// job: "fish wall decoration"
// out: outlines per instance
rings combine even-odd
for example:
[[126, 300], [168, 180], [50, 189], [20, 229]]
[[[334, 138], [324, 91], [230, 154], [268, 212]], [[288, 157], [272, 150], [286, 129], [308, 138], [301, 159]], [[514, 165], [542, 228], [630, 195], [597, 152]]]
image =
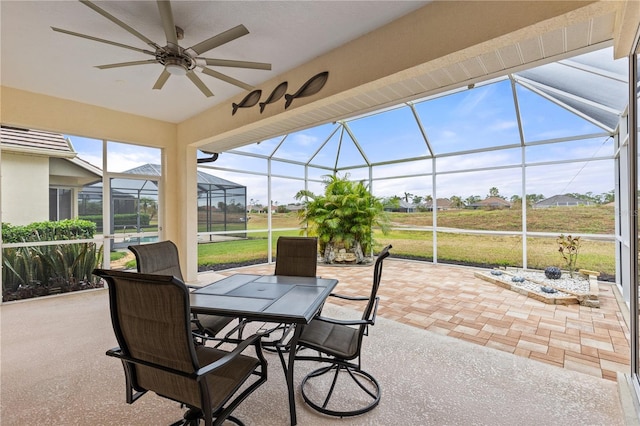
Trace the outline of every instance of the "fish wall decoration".
[[273, 103], [279, 100], [285, 93], [287, 89], [288, 83], [286, 82], [282, 82], [274, 89], [265, 102], [260, 102], [260, 113], [262, 113], [267, 104]]
[[289, 107], [294, 99], [305, 97], [313, 95], [317, 93], [322, 89], [326, 82], [328, 78], [329, 72], [325, 71], [316, 75], [303, 84], [299, 90], [293, 94], [285, 94], [285, 109]]
[[257, 104], [261, 96], [262, 90], [254, 90], [247, 95], [240, 103], [236, 104], [237, 103], [232, 103], [232, 116], [236, 113], [239, 108], [246, 108], [251, 107]]

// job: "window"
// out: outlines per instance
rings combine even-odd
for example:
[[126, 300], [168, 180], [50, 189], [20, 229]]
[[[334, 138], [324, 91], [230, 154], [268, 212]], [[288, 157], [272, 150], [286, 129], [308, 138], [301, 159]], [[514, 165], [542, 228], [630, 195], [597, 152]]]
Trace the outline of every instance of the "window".
[[72, 219], [72, 190], [60, 188], [49, 188], [49, 221], [55, 221], [67, 219]]

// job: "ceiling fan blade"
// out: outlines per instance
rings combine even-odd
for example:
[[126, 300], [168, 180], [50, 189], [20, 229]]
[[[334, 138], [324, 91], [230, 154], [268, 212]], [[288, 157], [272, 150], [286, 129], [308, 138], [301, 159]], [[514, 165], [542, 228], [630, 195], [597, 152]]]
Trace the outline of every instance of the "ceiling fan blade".
[[106, 69], [122, 67], [140, 65], [151, 64], [155, 64], [158, 62], [154, 59], [150, 59], [148, 60], [144, 60], [128, 62], [120, 63], [108, 64], [97, 66], [95, 67], [101, 69]]
[[267, 63], [253, 62], [245, 61], [229, 60], [219, 59], [203, 58], [197, 57], [196, 59], [205, 61], [207, 65], [212, 66], [230, 67], [241, 68], [254, 69], [267, 70], [271, 70], [271, 64]]
[[202, 66], [202, 72], [208, 75], [221, 80], [237, 86], [242, 88], [246, 90], [253, 90], [254, 87], [243, 82], [218, 72]]
[[203, 82], [199, 78], [193, 71], [188, 71], [187, 73], [187, 77], [193, 82], [206, 97], [210, 97], [214, 95], [213, 94]]
[[164, 69], [163, 70], [153, 87], [153, 89], [157, 90], [162, 89], [162, 88], [168, 79], [171, 75], [171, 74]]
[[249, 33], [248, 29], [243, 25], [239, 25], [235, 27], [210, 38], [199, 43], [189, 48], [193, 51], [198, 55], [206, 52], [214, 48], [222, 45], [236, 39]]
[[83, 4], [89, 7], [93, 10], [127, 31], [155, 49], [159, 49], [159, 46], [151, 40], [128, 25], [91, 2], [87, 0], [78, 0]]
[[170, 1], [157, 0], [157, 3], [161, 18], [168, 45], [173, 45], [177, 47], [178, 43], [177, 34], [171, 7]]
[[243, 82], [208, 68], [202, 66], [202, 72], [208, 75], [226, 82], [237, 86], [246, 90], [253, 90], [254, 87]]
[[127, 45], [107, 40], [87, 35], [66, 30], [54, 27], [51, 27], [54, 31], [86, 39], [103, 43], [132, 50], [143, 53], [151, 55], [155, 55], [155, 53], [150, 51]]

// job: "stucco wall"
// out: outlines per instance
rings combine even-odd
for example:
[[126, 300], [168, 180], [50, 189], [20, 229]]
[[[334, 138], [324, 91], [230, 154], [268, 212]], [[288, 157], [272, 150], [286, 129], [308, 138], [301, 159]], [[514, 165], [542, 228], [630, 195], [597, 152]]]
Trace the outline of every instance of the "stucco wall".
[[49, 161], [48, 157], [32, 156], [3, 152], [0, 165], [2, 189], [2, 221], [17, 225], [23, 225], [38, 221], [44, 221], [49, 219]]

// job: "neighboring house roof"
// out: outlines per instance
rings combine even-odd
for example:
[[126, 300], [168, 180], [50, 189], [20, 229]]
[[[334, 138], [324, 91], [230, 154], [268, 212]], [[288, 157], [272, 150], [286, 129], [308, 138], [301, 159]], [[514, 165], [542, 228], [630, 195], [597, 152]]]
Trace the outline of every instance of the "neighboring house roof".
[[511, 203], [504, 199], [499, 197], [487, 197], [487, 198], [471, 205], [471, 207], [510, 207]]
[[555, 206], [571, 206], [584, 205], [589, 203], [582, 200], [576, 198], [569, 195], [554, 195], [554, 196], [547, 198], [536, 203], [534, 205], [535, 208], [541, 208]]
[[[214, 176], [204, 172], [198, 171], [197, 176], [198, 184], [203, 192], [212, 190], [211, 186], [215, 186], [215, 189], [226, 189], [245, 188], [245, 186]], [[121, 173], [126, 174], [150, 176], [161, 176], [161, 166], [156, 164], [145, 164]], [[112, 188], [129, 189], [143, 189], [147, 187], [147, 182], [136, 182], [130, 179], [122, 178], [113, 179]], [[98, 187], [102, 187], [102, 181], [92, 186]], [[152, 183], [155, 189], [155, 183]]]
[[302, 210], [306, 207], [302, 204], [289, 204], [286, 206], [287, 210], [293, 211], [297, 211]]
[[101, 170], [78, 158], [65, 158], [49, 157], [49, 186], [68, 186], [81, 187], [95, 183], [102, 180], [102, 174]]
[[205, 172], [197, 171], [197, 179], [199, 184], [206, 184], [215, 186], [219, 188], [245, 188], [245, 186], [228, 180], [223, 179]]
[[24, 155], [32, 155], [49, 157], [50, 185], [65, 185], [82, 186], [100, 180], [102, 175], [101, 169], [79, 158], [69, 140], [63, 134], [50, 132], [6, 126], [0, 126], [0, 145], [3, 151], [20, 153]]
[[[197, 180], [198, 184], [205, 184], [217, 186], [221, 189], [236, 188], [244, 188], [244, 186], [240, 184], [227, 180], [218, 177], [198, 170], [197, 175]], [[153, 164], [146, 164], [123, 172], [127, 174], [135, 174], [155, 176], [161, 176], [161, 165]]]
[[415, 209], [416, 207], [416, 205], [414, 203], [404, 200], [401, 199], [399, 202], [399, 207], [410, 210], [408, 209]]
[[0, 126], [0, 144], [3, 150], [30, 153], [50, 156], [53, 157], [66, 157], [70, 158], [76, 156], [76, 154], [71, 147], [68, 140], [62, 134], [37, 130], [6, 126]]
[[[450, 208], [452, 204], [450, 200], [446, 198], [439, 198], [436, 200], [436, 204], [437, 208]], [[433, 202], [432, 200], [427, 200], [424, 204], [426, 208], [432, 208]]]
[[102, 175], [102, 169], [99, 168], [85, 160], [81, 159], [81, 158], [77, 156], [68, 160], [70, 161], [70, 162], [96, 175], [101, 177]]

